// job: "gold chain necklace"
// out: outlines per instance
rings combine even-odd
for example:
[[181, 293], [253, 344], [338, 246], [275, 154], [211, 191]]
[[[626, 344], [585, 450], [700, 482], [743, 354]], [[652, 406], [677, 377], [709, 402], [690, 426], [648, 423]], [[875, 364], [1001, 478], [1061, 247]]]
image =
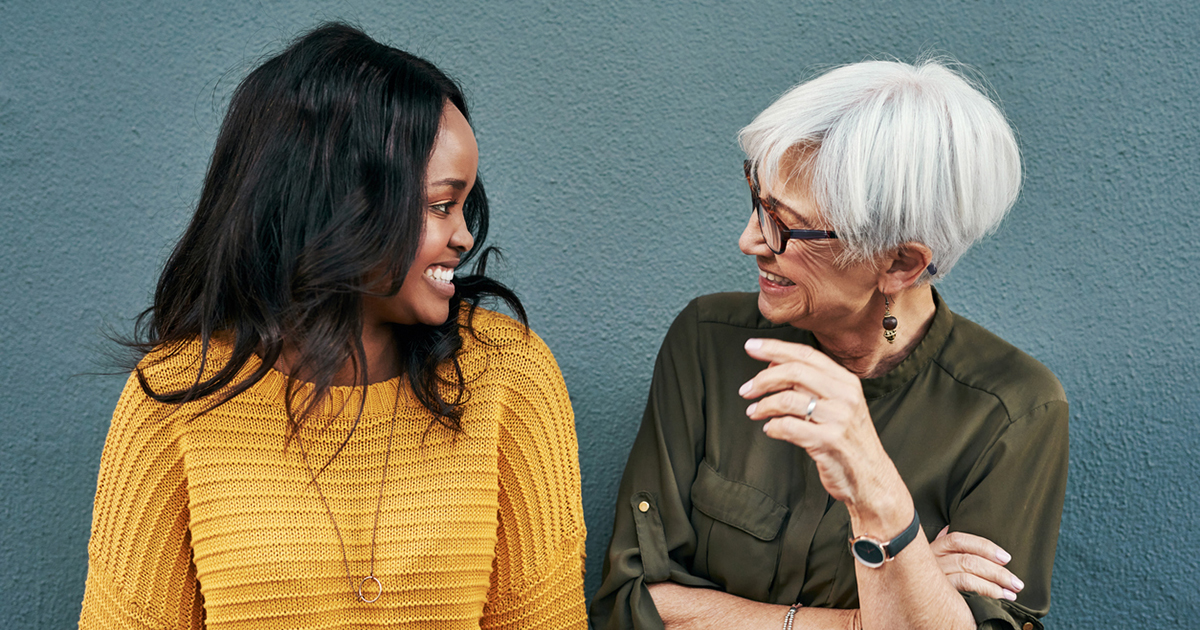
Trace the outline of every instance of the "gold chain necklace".
[[[303, 460], [334, 529], [338, 539], [348, 584], [359, 601], [370, 604], [377, 601], [382, 594], [383, 588], [381, 581], [375, 576], [376, 542], [383, 495], [389, 466], [396, 421], [395, 412], [393, 412], [383, 470], [377, 502], [372, 534], [370, 567], [368, 575], [362, 578], [356, 586], [350, 572], [344, 540], [332, 511], [309, 461], [303, 439], [297, 435]], [[363, 587], [373, 582], [376, 589], [375, 596], [369, 599], [364, 595]]]

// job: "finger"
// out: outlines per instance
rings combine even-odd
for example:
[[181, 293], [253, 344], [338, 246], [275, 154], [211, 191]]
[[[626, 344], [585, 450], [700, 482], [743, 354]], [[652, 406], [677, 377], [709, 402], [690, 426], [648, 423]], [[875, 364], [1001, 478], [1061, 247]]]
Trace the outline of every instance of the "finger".
[[786, 389], [764, 398], [749, 405], [746, 410], [747, 416], [754, 420], [762, 420], [780, 416], [785, 416], [789, 415], [804, 418], [807, 414], [807, 407], [814, 397], [812, 393], [803, 389]]
[[986, 538], [964, 532], [953, 532], [946, 535], [945, 539], [941, 543], [941, 548], [947, 552], [969, 553], [1003, 565], [1011, 560], [1011, 556], [999, 546]]
[[783, 416], [792, 416], [818, 423], [835, 421], [849, 416], [849, 409], [838, 399], [824, 399], [817, 397], [811, 416], [807, 413], [815, 395], [803, 389], [799, 390], [787, 389], [763, 398], [747, 407], [747, 415], [754, 420], [760, 420]]
[[820, 426], [794, 416], [780, 416], [771, 419], [763, 425], [763, 430], [766, 435], [771, 438], [789, 442], [799, 447], [807, 449], [825, 441], [822, 436], [822, 430]]
[[953, 567], [949, 572], [961, 572], [968, 573], [994, 584], [1000, 588], [1018, 592], [1023, 589], [1024, 585], [1016, 576], [999, 564], [978, 556], [967, 554], [955, 554], [949, 558]]
[[935, 537], [935, 541], [939, 540], [946, 536], [949, 531], [949, 525], [945, 525], [939, 532]]
[[1013, 591], [1006, 589], [988, 581], [967, 573], [947, 574], [948, 579], [954, 588], [961, 592], [971, 592], [996, 599], [1003, 599], [1009, 601], [1015, 601], [1016, 595]]
[[798, 362], [788, 362], [764, 369], [739, 388], [739, 395], [747, 399], [756, 398], [777, 391], [798, 388], [804, 389], [822, 398], [831, 398], [844, 395], [853, 396], [853, 392], [836, 377], [816, 367]]
[[752, 338], [747, 341], [744, 346], [748, 355], [760, 361], [783, 363], [798, 361], [818, 367], [851, 374], [845, 368], [835, 362], [828, 356], [809, 345], [766, 338]]

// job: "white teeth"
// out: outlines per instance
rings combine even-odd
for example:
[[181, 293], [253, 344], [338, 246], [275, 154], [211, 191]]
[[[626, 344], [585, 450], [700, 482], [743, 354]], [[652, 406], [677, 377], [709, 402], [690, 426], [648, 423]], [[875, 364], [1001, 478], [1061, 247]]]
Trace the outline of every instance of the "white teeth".
[[448, 283], [453, 282], [454, 270], [441, 267], [430, 267], [425, 270], [424, 275], [427, 277], [436, 281]]
[[760, 277], [764, 277], [770, 281], [783, 286], [789, 286], [794, 285], [794, 282], [786, 278], [769, 273], [764, 270], [759, 269]]

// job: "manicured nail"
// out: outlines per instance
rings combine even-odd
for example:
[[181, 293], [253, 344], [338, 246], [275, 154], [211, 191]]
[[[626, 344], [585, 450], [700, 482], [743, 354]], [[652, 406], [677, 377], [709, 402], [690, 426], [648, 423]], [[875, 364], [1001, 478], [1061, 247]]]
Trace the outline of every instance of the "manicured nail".
[[753, 415], [754, 412], [757, 406], [757, 403], [752, 403], [746, 410], [746, 414], [749, 416]]
[[745, 342], [744, 346], [746, 350], [754, 350], [760, 348], [762, 345], [762, 339], [751, 338]]
[[1002, 594], [1003, 598], [1009, 601], [1016, 601], [1016, 594], [1011, 591], [1007, 589], [1002, 589]]
[[762, 427], [763, 432], [766, 433], [771, 424], [770, 420], [769, 422], [764, 423]]
[[1011, 559], [1011, 555], [1005, 551], [1001, 549], [996, 554], [999, 561], [1003, 564], [1008, 563]]
[[1012, 584], [1014, 588], [1014, 591], [1021, 591], [1024, 587], [1023, 582], [1018, 578], [1014, 576], [1012, 579]]
[[748, 381], [741, 386], [738, 391], [740, 395], [744, 396], [751, 390], [753, 383], [753, 379]]

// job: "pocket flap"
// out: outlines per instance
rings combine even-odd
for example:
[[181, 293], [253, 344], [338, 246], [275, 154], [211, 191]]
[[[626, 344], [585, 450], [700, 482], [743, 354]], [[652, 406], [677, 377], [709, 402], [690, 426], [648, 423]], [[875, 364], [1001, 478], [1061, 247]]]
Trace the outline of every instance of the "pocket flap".
[[713, 518], [745, 532], [763, 541], [773, 540], [778, 534], [789, 510], [765, 493], [746, 484], [724, 478], [704, 460], [700, 465], [691, 492], [691, 499], [695, 508]]

